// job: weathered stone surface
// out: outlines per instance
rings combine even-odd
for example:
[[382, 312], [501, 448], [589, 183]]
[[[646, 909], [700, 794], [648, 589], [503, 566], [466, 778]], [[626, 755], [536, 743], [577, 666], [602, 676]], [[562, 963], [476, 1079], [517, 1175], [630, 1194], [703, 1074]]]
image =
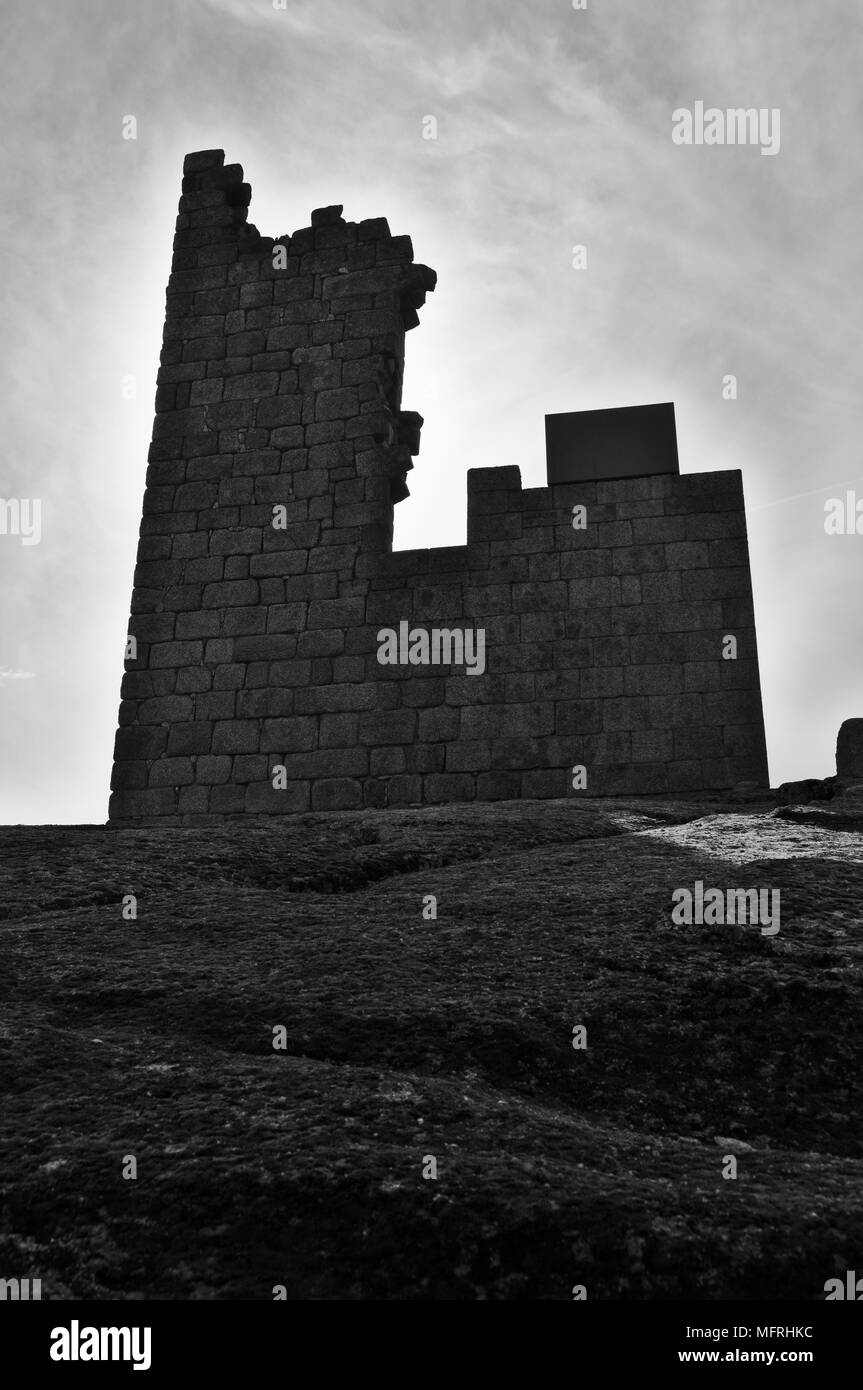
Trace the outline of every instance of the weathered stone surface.
[[775, 791], [775, 799], [779, 805], [802, 805], [814, 800], [832, 799], [834, 792], [833, 784], [828, 779], [818, 779], [810, 778], [782, 783]]
[[858, 782], [863, 776], [863, 718], [854, 718], [843, 721], [839, 731], [836, 748], [836, 772], [840, 779]]
[[[248, 186], [219, 150], [189, 155], [184, 173], [129, 630], [139, 645], [124, 674], [110, 816], [119, 822], [169, 816], [191, 825], [231, 816], [462, 800], [574, 795], [571, 770], [583, 763], [591, 789], [607, 794], [728, 787], [750, 775], [762, 787], [767, 777], [741, 481], [738, 473], [615, 479], [523, 489], [518, 466], [469, 469], [466, 545], [392, 553], [393, 510], [420, 442], [421, 415], [401, 408], [404, 337], [436, 276], [414, 261], [409, 237], [392, 237], [384, 219], [346, 223], [340, 206], [314, 210], [310, 226], [278, 240], [286, 255], [273, 259], [273, 242], [247, 225]], [[381, 664], [378, 632], [408, 628], [485, 635], [470, 664]], [[267, 772], [276, 757], [287, 760], [289, 790], [274, 790]], [[738, 639], [738, 661], [722, 659], [727, 634]], [[586, 524], [573, 527], [573, 508], [585, 508]]]
[[[294, 1299], [415, 1299], [567, 1301], [576, 1249], [593, 1298], [650, 1300], [822, 1299], [826, 1276], [854, 1268], [863, 1244], [860, 1114], [863, 1076], [859, 997], [859, 837], [827, 834], [807, 807], [777, 818], [690, 801], [500, 801], [523, 795], [517, 773], [481, 773], [474, 804], [408, 808], [423, 794], [418, 776], [389, 776], [389, 810], [368, 810], [384, 779], [369, 779], [363, 809], [340, 809], [360, 779], [325, 779], [311, 815], [311, 786], [299, 780], [277, 793], [266, 782], [124, 790], [134, 836], [95, 826], [5, 827], [0, 830], [6, 1153], [0, 1176], [7, 1269], [26, 1269], [38, 1246], [43, 1293], [62, 1300], [257, 1299], [278, 1280]], [[782, 932], [774, 942], [747, 928], [738, 940], [723, 929], [670, 930], [671, 892], [698, 879], [722, 888], [764, 884], [782, 890]], [[380, 1174], [417, 1174], [427, 1136], [445, 1133], [458, 1156], [458, 1202], [401, 1201]], [[143, 1132], [161, 1179], [135, 1186], [135, 1227], [154, 1236], [136, 1244], [130, 1277], [128, 1201], [107, 1199], [104, 1167], [92, 1155], [123, 1154]], [[728, 1200], [718, 1172], [728, 1120], [751, 1177], [745, 1201]], [[192, 819], [217, 814], [279, 818], [196, 830]], [[118, 931], [121, 894], [139, 892], [139, 923]], [[588, 1022], [588, 1050], [569, 1049], [574, 1020]], [[790, 1060], [778, 1087], [774, 1067], [746, 1063], [778, 1055]], [[437, 895], [438, 921], [421, 919], [424, 893]], [[271, 1024], [287, 1027], [286, 1049], [273, 1050]], [[834, 1046], [800, 1046], [808, 1036], [841, 1042], [841, 1066]], [[15, 1023], [42, 1017], [49, 1000], [50, 1028]], [[295, 1201], [313, 1177], [316, 1203]], [[178, 837], [167, 807], [191, 826]], [[615, 1021], [606, 1047], [601, 1020]], [[855, 830], [849, 814], [833, 828]]]

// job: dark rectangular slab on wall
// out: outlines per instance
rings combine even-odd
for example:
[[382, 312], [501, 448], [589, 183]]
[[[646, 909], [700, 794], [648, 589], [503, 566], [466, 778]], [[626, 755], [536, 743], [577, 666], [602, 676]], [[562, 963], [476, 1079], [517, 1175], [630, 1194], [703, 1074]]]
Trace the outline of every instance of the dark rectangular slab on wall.
[[548, 484], [653, 475], [661, 473], [677, 474], [679, 470], [675, 414], [672, 402], [631, 407], [550, 414], [545, 417], [547, 472]]

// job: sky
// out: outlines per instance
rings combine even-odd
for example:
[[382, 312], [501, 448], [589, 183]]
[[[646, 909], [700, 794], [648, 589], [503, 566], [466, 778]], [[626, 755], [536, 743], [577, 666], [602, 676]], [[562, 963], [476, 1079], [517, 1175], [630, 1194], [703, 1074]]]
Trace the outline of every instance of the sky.
[[[249, 221], [271, 237], [309, 225], [312, 208], [341, 202], [347, 220], [384, 216], [440, 278], [406, 344], [404, 406], [425, 416], [421, 451], [408, 478], [411, 496], [396, 507], [396, 549], [463, 543], [467, 468], [518, 464], [525, 487], [545, 484], [544, 414], [673, 400], [682, 473], [743, 470], [771, 782], [832, 774], [840, 721], [863, 715], [863, 534], [827, 535], [824, 504], [851, 491], [863, 506], [860, 291], [861, 129], [858, 0], [758, 0], [552, 0], [285, 0], [145, 0], [4, 0], [0, 3], [1, 261], [5, 274], [0, 497], [41, 501], [41, 539], [0, 533], [0, 823], [104, 822], [174, 223], [184, 154], [219, 147], [253, 187]], [[779, 146], [675, 143], [673, 112], [696, 106], [779, 111]], [[127, 115], [137, 121], [136, 139], [122, 138]]]

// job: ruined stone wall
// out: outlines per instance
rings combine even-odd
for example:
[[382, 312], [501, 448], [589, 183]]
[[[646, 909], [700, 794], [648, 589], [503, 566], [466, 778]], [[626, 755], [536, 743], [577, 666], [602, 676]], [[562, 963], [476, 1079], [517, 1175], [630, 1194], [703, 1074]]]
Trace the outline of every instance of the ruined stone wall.
[[[187, 157], [177, 226], [130, 625], [137, 650], [125, 665], [110, 806], [111, 821], [193, 823], [241, 815], [477, 799], [697, 790], [768, 779], [740, 473], [635, 478], [522, 490], [517, 467], [469, 471], [467, 546], [392, 553], [392, 515], [419, 444], [420, 417], [400, 410], [404, 338], [436, 277], [413, 260], [409, 238], [391, 235], [384, 219], [347, 224], [336, 207], [316, 211], [310, 227], [273, 242], [245, 223], [250, 193], [240, 170], [211, 150]], [[408, 620], [413, 628], [484, 629], [485, 669], [380, 664], [378, 632]]]

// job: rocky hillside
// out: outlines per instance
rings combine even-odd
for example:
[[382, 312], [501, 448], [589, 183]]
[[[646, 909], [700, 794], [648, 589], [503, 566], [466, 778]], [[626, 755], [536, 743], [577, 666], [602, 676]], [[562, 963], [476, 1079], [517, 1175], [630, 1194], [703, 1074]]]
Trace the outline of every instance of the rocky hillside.
[[[0, 828], [0, 1087], [0, 1272], [42, 1278], [44, 1298], [271, 1299], [277, 1285], [292, 1299], [570, 1299], [577, 1284], [593, 1299], [823, 1298], [824, 1281], [863, 1260], [863, 1016], [863, 810], [842, 799], [799, 810], [672, 802], [537, 802], [308, 816], [206, 829], [112, 830], [102, 826]], [[781, 889], [781, 932], [769, 938], [756, 927], [671, 927], [672, 892], [700, 881], [712, 887]]]

